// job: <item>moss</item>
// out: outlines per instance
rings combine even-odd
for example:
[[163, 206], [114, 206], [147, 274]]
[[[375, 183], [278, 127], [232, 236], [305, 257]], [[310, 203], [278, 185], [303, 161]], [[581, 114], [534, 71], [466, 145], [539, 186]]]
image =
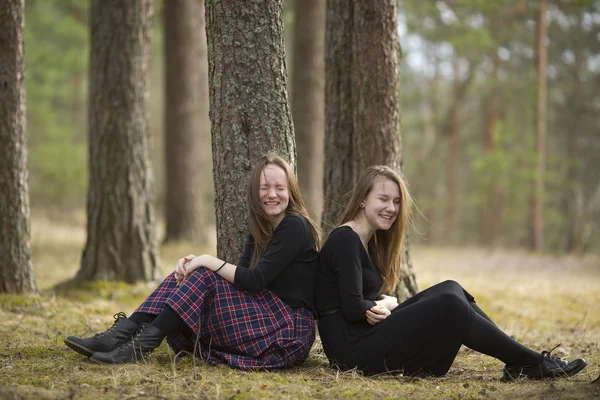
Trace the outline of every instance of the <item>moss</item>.
[[0, 309], [16, 312], [34, 307], [39, 307], [42, 299], [39, 295], [27, 295], [5, 294], [0, 294]]

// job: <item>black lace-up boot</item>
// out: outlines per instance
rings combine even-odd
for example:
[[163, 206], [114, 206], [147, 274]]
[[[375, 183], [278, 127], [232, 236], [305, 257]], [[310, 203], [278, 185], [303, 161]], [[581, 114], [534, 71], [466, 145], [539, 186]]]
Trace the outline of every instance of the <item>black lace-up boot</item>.
[[567, 377], [575, 375], [586, 367], [587, 363], [584, 359], [580, 358], [570, 361], [564, 360], [556, 356], [552, 356], [551, 352], [557, 348], [560, 344], [551, 350], [542, 352], [543, 360], [541, 363], [528, 366], [514, 366], [506, 365], [504, 368], [502, 381], [511, 381], [525, 377], [531, 379], [541, 379]]
[[108, 352], [115, 349], [130, 339], [138, 327], [138, 325], [128, 319], [125, 313], [119, 312], [113, 316], [115, 320], [112, 326], [104, 332], [100, 333], [88, 338], [81, 338], [73, 336], [68, 337], [63, 341], [68, 347], [77, 352], [88, 357], [92, 356], [96, 352]]
[[142, 323], [134, 336], [117, 348], [109, 352], [95, 352], [89, 360], [102, 364], [117, 364], [135, 362], [142, 360], [151, 353], [159, 346], [166, 335], [162, 330], [150, 324]]

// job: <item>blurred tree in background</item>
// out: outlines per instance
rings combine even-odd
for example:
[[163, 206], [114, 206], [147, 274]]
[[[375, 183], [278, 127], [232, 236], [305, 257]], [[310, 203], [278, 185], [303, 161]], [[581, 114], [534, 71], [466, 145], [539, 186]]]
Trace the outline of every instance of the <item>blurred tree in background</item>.
[[323, 207], [323, 173], [324, 151], [325, 107], [325, 30], [326, 2], [321, 0], [295, 0], [293, 15], [293, 45], [291, 49], [291, 56], [293, 61], [291, 79], [291, 103], [298, 157], [298, 177], [300, 186], [308, 211], [316, 221], [320, 221]]
[[212, 190], [210, 126], [208, 120], [208, 71], [204, 0], [163, 0], [162, 7], [164, 42], [164, 111], [164, 128], [165, 214], [166, 226], [165, 241], [186, 240], [204, 243], [208, 237], [205, 214], [203, 210], [202, 200], [206, 200], [206, 192]]
[[88, 128], [89, 179], [87, 201], [87, 239], [81, 262], [81, 267], [76, 276], [76, 281], [101, 280], [120, 280], [129, 282], [154, 280], [158, 275], [155, 228], [153, 175], [150, 161], [148, 114], [148, 93], [152, 4], [150, 0], [135, 0], [124, 2], [117, 0], [92, 0], [89, 22], [90, 28], [89, 119]]

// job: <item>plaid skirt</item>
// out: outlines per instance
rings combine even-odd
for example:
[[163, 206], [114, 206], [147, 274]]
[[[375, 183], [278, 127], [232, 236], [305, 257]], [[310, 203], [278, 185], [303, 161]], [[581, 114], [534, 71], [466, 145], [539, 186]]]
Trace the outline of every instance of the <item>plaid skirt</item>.
[[184, 351], [198, 354], [206, 362], [213, 365], [226, 365], [246, 369], [262, 369], [283, 368], [299, 364], [307, 358], [315, 338], [315, 325], [312, 313], [304, 308], [290, 308], [277, 296], [268, 289], [255, 294], [239, 291], [233, 285], [217, 274], [205, 268], [199, 268], [188, 276], [181, 286], [177, 286], [174, 273], [170, 274], [144, 302], [135, 311], [156, 315], [167, 305], [172, 308], [193, 331], [195, 335], [187, 335], [183, 332], [168, 336], [167, 341], [175, 353]]

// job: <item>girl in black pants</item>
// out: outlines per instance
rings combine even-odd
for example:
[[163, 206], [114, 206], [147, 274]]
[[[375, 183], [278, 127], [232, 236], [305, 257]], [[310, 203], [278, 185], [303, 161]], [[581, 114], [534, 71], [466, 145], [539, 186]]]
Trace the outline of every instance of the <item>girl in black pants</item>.
[[368, 168], [360, 177], [339, 227], [333, 230], [320, 253], [317, 275], [316, 306], [319, 317], [318, 329], [326, 355], [332, 364], [342, 369], [357, 368], [367, 374], [390, 372], [401, 372], [407, 375], [444, 375], [449, 369], [461, 345], [496, 358], [506, 363], [502, 379], [511, 380], [523, 376], [536, 379], [575, 375], [587, 365], [583, 358], [568, 362], [546, 352], [538, 353], [515, 341], [499, 329], [477, 305], [473, 297], [454, 281], [443, 282], [421, 292], [399, 305], [396, 298], [381, 293], [391, 292], [398, 281], [405, 228], [409, 220], [412, 202], [405, 182], [400, 174], [386, 166], [374, 166]]

